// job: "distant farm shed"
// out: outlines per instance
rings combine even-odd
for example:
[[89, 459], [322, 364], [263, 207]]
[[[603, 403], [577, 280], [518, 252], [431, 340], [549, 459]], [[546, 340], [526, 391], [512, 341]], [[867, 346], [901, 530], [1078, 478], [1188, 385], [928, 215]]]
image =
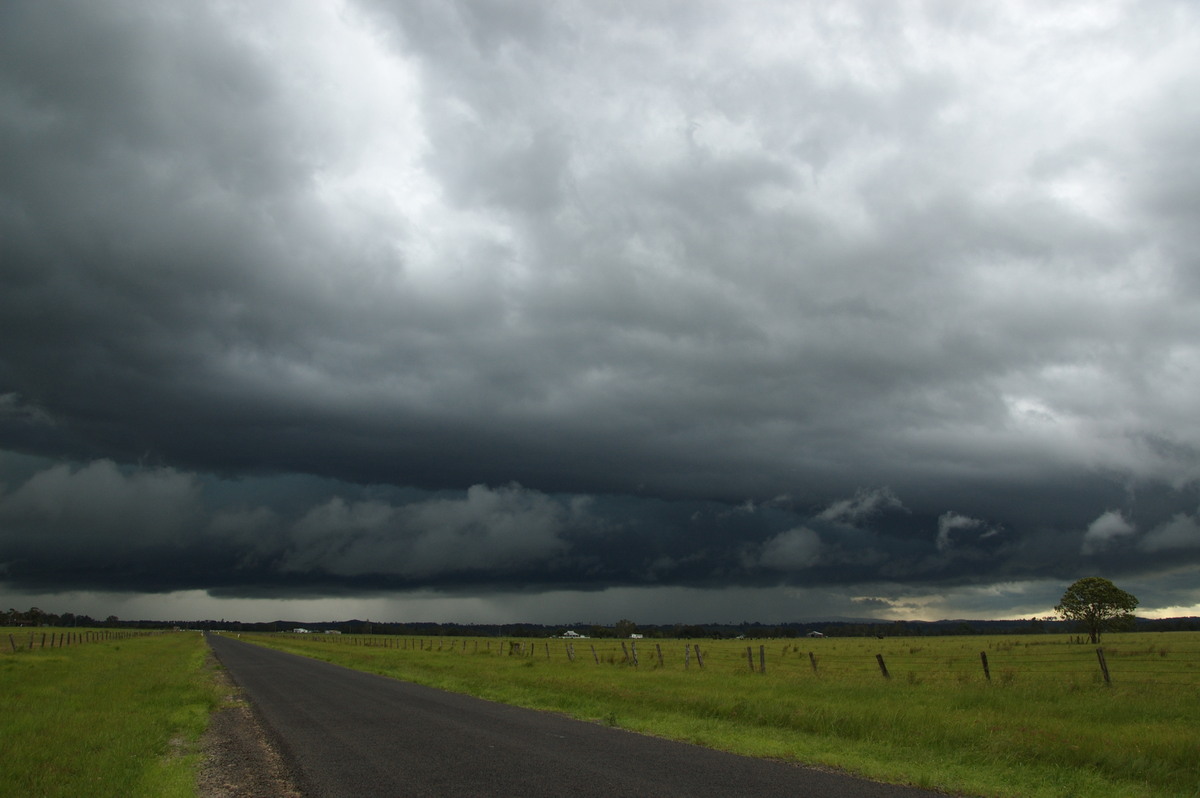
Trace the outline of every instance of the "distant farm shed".
[[812, 638], [823, 638], [827, 636], [822, 633], [817, 631], [812, 631], [807, 634], [807, 637]]

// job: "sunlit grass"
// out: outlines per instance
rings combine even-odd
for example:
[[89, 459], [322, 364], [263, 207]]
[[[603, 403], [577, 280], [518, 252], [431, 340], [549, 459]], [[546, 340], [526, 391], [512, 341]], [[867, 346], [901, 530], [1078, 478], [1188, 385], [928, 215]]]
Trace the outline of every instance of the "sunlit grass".
[[[269, 645], [393, 677], [740, 753], [842, 768], [877, 779], [986, 796], [1195, 796], [1200, 794], [1200, 634], [1111, 635], [1104, 642], [1112, 684], [1104, 683], [1094, 648], [1051, 636], [858, 639], [783, 641], [700, 641], [705, 667], [684, 667], [683, 648], [698, 641], [638, 641], [639, 667], [628, 664], [619, 640], [574, 641], [575, 662], [567, 660], [565, 641], [536, 641], [522, 641], [526, 654], [508, 655], [508, 640], [431, 640], [280, 635], [253, 638]], [[875, 654], [882, 654], [891, 678], [884, 679]], [[985, 679], [980, 652], [987, 654], [991, 680]], [[663, 648], [664, 664], [659, 666], [657, 645]]]
[[[62, 796], [71, 798], [193, 796], [199, 756], [193, 749], [218, 699], [203, 665], [208, 649], [199, 633], [166, 633], [149, 636], [12, 652], [9, 645], [0, 648], [0, 796], [41, 797]], [[0, 630], [4, 643], [10, 630]]]

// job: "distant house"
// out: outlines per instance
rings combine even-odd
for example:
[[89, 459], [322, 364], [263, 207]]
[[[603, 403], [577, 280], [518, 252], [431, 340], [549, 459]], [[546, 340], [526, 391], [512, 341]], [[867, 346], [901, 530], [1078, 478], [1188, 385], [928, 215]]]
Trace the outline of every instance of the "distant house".
[[807, 634], [807, 637], [812, 638], [823, 638], [827, 636], [817, 631], [812, 631]]
[[568, 630], [560, 636], [563, 639], [586, 639], [587, 636], [583, 635], [572, 630]]
[[637, 633], [633, 633], [629, 635], [631, 639], [641, 639], [643, 638], [643, 634]]
[[298, 634], [306, 634], [311, 633], [311, 630], [304, 628], [298, 628], [293, 628], [292, 632]]

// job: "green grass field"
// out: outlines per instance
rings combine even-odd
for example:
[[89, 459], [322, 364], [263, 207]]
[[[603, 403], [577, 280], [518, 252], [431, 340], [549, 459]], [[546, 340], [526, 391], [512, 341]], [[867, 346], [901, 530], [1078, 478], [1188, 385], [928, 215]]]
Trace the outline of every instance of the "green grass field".
[[[835, 767], [878, 779], [983, 796], [1200, 796], [1200, 633], [1109, 635], [1103, 643], [1111, 684], [1103, 679], [1095, 649], [1057, 636], [1033, 636], [743, 641], [545, 640], [268, 635], [242, 638], [393, 677], [746, 754]], [[42, 649], [39, 629], [29, 650], [29, 629], [0, 631], [0, 796], [194, 796], [197, 740], [219, 698], [205, 665], [207, 648], [198, 633], [169, 633]], [[985, 678], [980, 652], [986, 654], [991, 678]], [[877, 655], [881, 655], [891, 678], [883, 678]], [[704, 668], [690, 648], [699, 642]]]
[[[1112, 683], [1105, 683], [1095, 647], [1071, 642], [1062, 636], [1024, 636], [743, 641], [636, 640], [576, 640], [570, 661], [567, 641], [302, 635], [242, 635], [244, 639], [376, 673], [740, 753], [839, 768], [881, 780], [982, 796], [1200, 796], [1200, 633], [1108, 635], [1102, 643]], [[699, 642], [705, 662], [702, 670], [692, 654], [685, 668], [684, 647]], [[980, 652], [987, 655], [991, 680], [985, 678]], [[882, 656], [890, 678], [883, 677], [876, 654]], [[635, 641], [639, 665], [631, 665]]]
[[[40, 648], [42, 632], [57, 634], [64, 630], [35, 630], [33, 650], [28, 649], [30, 629], [0, 629], [0, 795], [27, 798], [69, 797], [165, 798], [194, 796], [198, 760], [195, 745], [219, 699], [204, 663], [209, 650], [198, 633], [166, 633]], [[8, 635], [12, 635], [19, 649], [14, 653]]]

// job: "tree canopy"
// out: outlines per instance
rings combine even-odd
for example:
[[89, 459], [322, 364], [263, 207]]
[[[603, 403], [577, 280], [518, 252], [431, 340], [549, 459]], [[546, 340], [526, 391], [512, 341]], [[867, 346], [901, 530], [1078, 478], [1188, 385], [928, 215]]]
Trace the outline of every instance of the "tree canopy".
[[1131, 594], [1115, 586], [1110, 580], [1095, 576], [1079, 579], [1067, 588], [1055, 610], [1064, 619], [1078, 622], [1087, 632], [1092, 644], [1098, 643], [1102, 632], [1133, 622], [1133, 610], [1139, 605], [1139, 600]]

